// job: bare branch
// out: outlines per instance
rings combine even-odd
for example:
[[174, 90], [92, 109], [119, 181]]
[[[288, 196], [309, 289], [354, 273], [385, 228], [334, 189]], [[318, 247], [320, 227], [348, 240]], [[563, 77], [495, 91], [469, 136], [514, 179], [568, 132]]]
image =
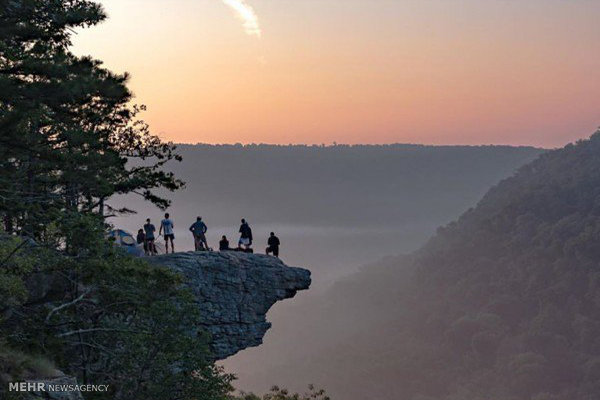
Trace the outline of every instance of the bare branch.
[[84, 299], [84, 297], [88, 295], [90, 292], [90, 290], [87, 290], [78, 297], [72, 301], [61, 305], [52, 309], [48, 314], [45, 320], [46, 324], [47, 323], [49, 322], [51, 317], [56, 313], [66, 308], [76, 304]]
[[81, 329], [79, 330], [66, 332], [58, 335], [58, 337], [65, 337], [83, 333], [98, 332], [115, 332], [144, 333], [140, 331], [127, 330], [123, 329], [98, 328], [91, 328], [89, 329]]

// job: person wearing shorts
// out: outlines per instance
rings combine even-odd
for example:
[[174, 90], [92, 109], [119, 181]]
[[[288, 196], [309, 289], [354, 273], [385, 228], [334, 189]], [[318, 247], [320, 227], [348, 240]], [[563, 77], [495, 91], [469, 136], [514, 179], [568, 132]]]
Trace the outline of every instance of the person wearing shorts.
[[145, 225], [143, 227], [145, 234], [145, 245], [146, 255], [156, 255], [157, 253], [155, 243], [154, 244], [155, 238], [154, 234], [155, 232], [155, 226], [152, 224], [150, 219], [148, 218]]
[[238, 244], [239, 249], [243, 246], [244, 246], [246, 250], [248, 250], [252, 244], [252, 231], [249, 225], [244, 218], [243, 220], [242, 218], [241, 223], [242, 223], [239, 229], [240, 237]]
[[171, 244], [171, 253], [174, 253], [174, 226], [173, 222], [170, 218], [169, 213], [165, 213], [165, 218], [161, 221], [161, 225], [159, 231], [159, 235], [164, 235], [165, 245], [167, 255], [169, 252], [169, 240]]

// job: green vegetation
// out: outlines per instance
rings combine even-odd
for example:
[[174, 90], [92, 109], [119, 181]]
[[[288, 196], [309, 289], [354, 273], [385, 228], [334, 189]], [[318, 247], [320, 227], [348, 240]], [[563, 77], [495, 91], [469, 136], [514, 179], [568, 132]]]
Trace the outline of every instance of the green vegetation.
[[31, 355], [8, 349], [0, 349], [0, 383], [4, 384], [15, 381], [34, 378], [54, 377], [60, 374], [55, 365], [50, 361], [42, 357], [35, 357]]
[[[137, 118], [144, 106], [130, 106], [132, 96], [126, 85], [129, 76], [115, 74], [102, 67], [102, 63], [89, 57], [78, 57], [69, 52], [70, 38], [75, 29], [96, 25], [106, 18], [99, 3], [85, 0], [0, 0], [0, 216], [2, 223], [0, 230], [0, 381], [54, 377], [63, 372], [76, 378], [80, 384], [109, 384], [109, 393], [88, 393], [87, 399], [133, 400], [138, 399], [231, 400], [233, 377], [214, 365], [207, 344], [209, 338], [198, 330], [200, 316], [193, 296], [182, 284], [180, 276], [166, 269], [150, 266], [121, 252], [107, 240], [106, 216], [132, 211], [112, 208], [108, 201], [114, 195], [134, 193], [164, 210], [170, 202], [156, 194], [156, 189], [177, 190], [184, 184], [164, 168], [167, 162], [181, 160], [173, 145], [151, 135], [147, 125]], [[276, 399], [287, 399], [287, 392], [279, 390]]]
[[95, 25], [106, 17], [97, 2], [79, 0], [0, 0], [0, 216], [3, 226], [0, 232], [0, 342], [4, 378], [43, 376], [51, 370], [39, 360], [51, 359], [60, 370], [77, 378], [80, 383], [110, 384], [110, 393], [95, 394], [100, 399], [225, 399], [230, 392], [232, 377], [213, 365], [207, 346], [207, 338], [195, 329], [200, 318], [191, 295], [183, 289], [178, 276], [164, 269], [151, 268], [142, 261], [125, 256], [105, 239], [108, 227], [103, 220], [112, 213], [130, 211], [112, 209], [107, 199], [116, 194], [135, 193], [162, 208], [168, 207], [169, 201], [156, 195], [154, 189], [176, 190], [184, 184], [163, 168], [168, 161], [180, 159], [173, 146], [150, 134], [147, 125], [135, 118], [144, 107], [130, 106], [131, 94], [126, 86], [128, 75], [117, 75], [103, 68], [101, 62], [87, 57], [77, 57], [68, 50], [73, 29]]
[[[425, 380], [413, 382], [435, 399], [471, 399], [483, 394], [489, 399], [558, 399], [583, 400], [597, 397], [600, 392], [598, 362], [600, 355], [600, 285], [600, 173], [600, 131], [588, 140], [542, 155], [538, 160], [521, 168], [516, 176], [502, 182], [488, 193], [476, 208], [466, 213], [456, 222], [440, 230], [438, 234], [418, 255], [414, 267], [422, 301], [408, 317], [413, 326], [405, 333], [431, 339], [430, 357], [422, 357], [419, 363], [430, 376], [436, 376], [436, 386]], [[453, 385], [452, 396], [444, 394]], [[444, 332], [444, 337], [437, 336], [435, 332]], [[454, 365], [451, 370], [441, 365]]]
[[[207, 338], [193, 330], [199, 325], [198, 309], [192, 296], [181, 286], [180, 277], [165, 269], [148, 267], [144, 261], [127, 256], [105, 241], [97, 241], [94, 254], [73, 258], [43, 250], [45, 263], [39, 271], [40, 279], [49, 281], [46, 290], [33, 290], [26, 302], [9, 308], [13, 316], [6, 319], [0, 327], [0, 335], [11, 348], [43, 355], [54, 360], [63, 372], [77, 376], [81, 383], [97, 383], [110, 384], [112, 391], [109, 398], [126, 399], [167, 398], [170, 394], [183, 399], [220, 399], [230, 392], [232, 378], [213, 365], [207, 347]], [[29, 261], [39, 263], [42, 259], [37, 252], [28, 255]]]
[[[73, 29], [96, 25], [105, 18], [101, 6], [93, 2], [81, 0], [71, 1], [2, 0], [0, 4], [0, 165], [0, 199], [5, 227], [9, 233], [18, 232], [54, 245], [74, 246], [73, 239], [81, 235], [67, 236], [81, 224], [80, 216], [104, 216], [112, 210], [106, 200], [114, 194], [137, 193], [161, 207], [166, 207], [169, 202], [152, 192], [155, 188], [177, 189], [183, 184], [161, 168], [168, 161], [179, 158], [171, 145], [150, 134], [147, 125], [136, 118], [143, 107], [130, 107], [131, 93], [126, 86], [128, 75], [117, 75], [103, 68], [101, 62], [87, 57], [77, 57], [68, 50]], [[129, 166], [134, 159], [139, 159], [143, 165]]]

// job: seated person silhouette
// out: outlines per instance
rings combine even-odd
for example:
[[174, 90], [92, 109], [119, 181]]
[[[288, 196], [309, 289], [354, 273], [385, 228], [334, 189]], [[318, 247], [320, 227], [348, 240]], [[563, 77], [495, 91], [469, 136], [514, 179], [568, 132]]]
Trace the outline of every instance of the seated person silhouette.
[[232, 249], [229, 246], [229, 242], [226, 237], [227, 236], [223, 235], [222, 238], [219, 243], [219, 250], [222, 251], [228, 251]]

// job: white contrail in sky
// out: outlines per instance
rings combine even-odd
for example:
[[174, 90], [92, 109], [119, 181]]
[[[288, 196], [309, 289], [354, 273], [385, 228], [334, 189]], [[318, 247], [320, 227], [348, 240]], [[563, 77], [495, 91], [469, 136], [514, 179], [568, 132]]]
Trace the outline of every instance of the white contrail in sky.
[[247, 4], [245, 0], [222, 0], [223, 4], [224, 3], [235, 11], [238, 17], [242, 20], [245, 31], [249, 35], [259, 37], [261, 36], [261, 31], [259, 23], [258, 18], [254, 10], [251, 6]]

